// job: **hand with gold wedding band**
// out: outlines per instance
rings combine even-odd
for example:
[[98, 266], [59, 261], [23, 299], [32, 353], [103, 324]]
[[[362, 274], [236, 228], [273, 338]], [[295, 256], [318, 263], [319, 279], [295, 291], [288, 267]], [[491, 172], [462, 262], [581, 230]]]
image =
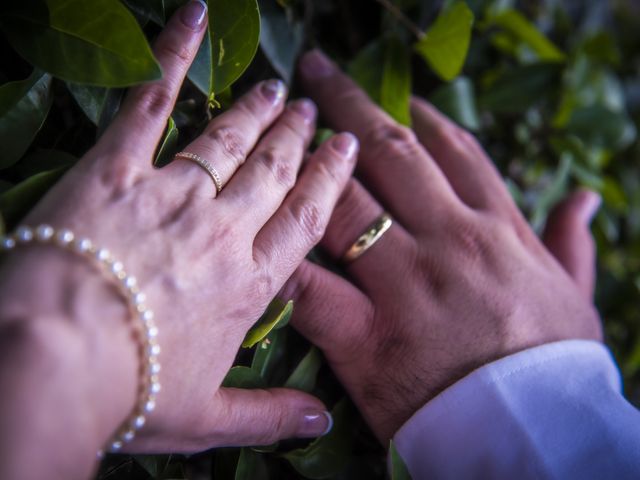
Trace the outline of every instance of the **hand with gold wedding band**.
[[[314, 132], [315, 106], [309, 99], [286, 103], [286, 86], [277, 80], [259, 83], [224, 113], [216, 117], [184, 150], [210, 163], [221, 180], [218, 196], [213, 176], [194, 161], [178, 159], [158, 171], [151, 162], [190, 64], [203, 37], [207, 16], [204, 2], [192, 1], [177, 12], [155, 42], [154, 50], [164, 73], [161, 80], [130, 89], [115, 120], [96, 144], [43, 199], [25, 220], [25, 224], [65, 227], [105, 245], [135, 276], [146, 297], [140, 299], [153, 309], [162, 368], [160, 374], [162, 389], [140, 432], [121, 449], [131, 452], [195, 452], [219, 446], [269, 444], [283, 438], [320, 436], [331, 426], [326, 406], [315, 397], [291, 389], [249, 390], [220, 387], [246, 333], [324, 232], [332, 210], [352, 173], [359, 144], [352, 134], [341, 133], [323, 143], [301, 167]], [[29, 246], [13, 251], [2, 264], [0, 278], [0, 337], [9, 343], [0, 344], [0, 386], [19, 377], [19, 387], [2, 388], [3, 411], [11, 412], [0, 439], [15, 452], [38, 452], [39, 462], [27, 461], [17, 453], [0, 466], [0, 478], [45, 478], [54, 470], [63, 478], [88, 477], [98, 452], [136, 405], [139, 363], [128, 325], [129, 307], [103, 278], [78, 258], [49, 246]], [[21, 474], [10, 475], [12, 463]], [[64, 432], [63, 443], [56, 432]]]
[[[412, 103], [413, 130], [396, 123], [322, 53], [314, 50], [303, 57], [300, 67], [301, 80], [331, 128], [353, 131], [360, 139], [361, 149], [355, 178], [349, 182], [334, 212], [321, 245], [334, 260], [343, 259], [347, 279], [309, 262], [303, 263], [280, 294], [297, 302], [292, 324], [322, 350], [378, 438], [386, 447], [391, 436], [425, 403], [476, 368], [488, 362], [539, 344], [570, 338], [602, 339], [600, 321], [591, 301], [594, 277], [594, 247], [587, 225], [598, 204], [596, 195], [583, 191], [570, 198], [551, 218], [542, 243], [534, 234], [512, 200], [497, 170], [475, 139], [426, 102], [416, 98]], [[394, 216], [391, 226], [382, 212]]]

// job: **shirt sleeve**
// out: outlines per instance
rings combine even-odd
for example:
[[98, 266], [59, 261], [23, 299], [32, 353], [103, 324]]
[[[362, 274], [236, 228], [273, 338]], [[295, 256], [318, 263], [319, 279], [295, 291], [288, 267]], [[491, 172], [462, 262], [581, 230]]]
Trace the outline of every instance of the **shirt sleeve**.
[[422, 407], [395, 435], [394, 442], [414, 480], [475, 478], [512, 479], [547, 478], [570, 479], [640, 479], [640, 413], [622, 396], [620, 375], [611, 355], [604, 345], [595, 341], [569, 340], [544, 345], [520, 352], [481, 367], [453, 385]]

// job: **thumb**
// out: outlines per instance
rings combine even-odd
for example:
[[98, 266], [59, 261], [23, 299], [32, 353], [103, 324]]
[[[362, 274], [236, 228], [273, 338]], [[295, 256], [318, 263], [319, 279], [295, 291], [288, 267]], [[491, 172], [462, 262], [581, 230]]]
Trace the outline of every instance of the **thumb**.
[[216, 410], [222, 418], [216, 418], [217, 429], [225, 432], [217, 436], [215, 444], [226, 446], [267, 445], [288, 438], [309, 438], [323, 436], [331, 430], [333, 423], [331, 415], [321, 401], [312, 396], [297, 390], [282, 388], [262, 389], [221, 388], [218, 392]]
[[543, 241], [548, 249], [570, 275], [587, 298], [592, 299], [595, 283], [595, 262], [596, 254], [594, 242], [589, 226], [601, 203], [601, 198], [597, 193], [587, 190], [582, 190], [572, 194], [555, 208], [550, 215], [543, 236]]

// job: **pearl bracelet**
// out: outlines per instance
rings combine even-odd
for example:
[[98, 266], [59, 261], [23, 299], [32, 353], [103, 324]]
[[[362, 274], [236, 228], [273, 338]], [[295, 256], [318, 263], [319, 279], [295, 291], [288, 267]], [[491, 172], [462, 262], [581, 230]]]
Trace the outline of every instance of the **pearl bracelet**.
[[[132, 413], [121, 426], [107, 447], [110, 451], [117, 452], [127, 443], [133, 440], [138, 430], [142, 428], [146, 421], [146, 416], [155, 409], [157, 395], [161, 388], [159, 381], [160, 364], [158, 360], [160, 349], [156, 339], [158, 330], [153, 319], [154, 314], [145, 304], [146, 296], [139, 290], [136, 278], [126, 272], [122, 263], [114, 258], [107, 249], [96, 247], [92, 241], [86, 238], [79, 238], [71, 231], [67, 229], [56, 230], [48, 225], [41, 225], [34, 229], [27, 226], [20, 226], [12, 235], [0, 237], [0, 248], [4, 251], [10, 251], [19, 246], [34, 243], [58, 246], [97, 263], [105, 273], [113, 279], [130, 306], [133, 316], [139, 320], [134, 326], [139, 343], [139, 351], [142, 362], [142, 378], [140, 384], [137, 404]], [[104, 452], [100, 451], [97, 456], [102, 457]]]

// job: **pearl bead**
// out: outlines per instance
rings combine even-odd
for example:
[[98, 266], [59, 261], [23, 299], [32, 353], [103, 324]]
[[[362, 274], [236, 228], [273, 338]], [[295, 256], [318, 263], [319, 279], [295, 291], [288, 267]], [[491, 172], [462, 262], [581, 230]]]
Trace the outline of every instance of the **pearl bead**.
[[139, 415], [134, 419], [134, 423], [133, 424], [136, 429], [139, 429], [143, 427], [146, 422], [146, 420], [145, 416], [141, 415]]
[[25, 243], [29, 242], [33, 240], [33, 231], [31, 228], [24, 226], [20, 226], [16, 231], [16, 237], [20, 243]]
[[147, 337], [151, 339], [157, 337], [158, 333], [158, 328], [154, 326], [150, 326], [152, 327], [149, 327], [147, 333]]
[[101, 248], [103, 249], [99, 249], [96, 253], [96, 257], [99, 261], [104, 262], [108, 262], [111, 257], [111, 256], [110, 252], [106, 249]]
[[154, 398], [149, 398], [145, 404], [144, 409], [145, 411], [149, 413], [153, 411], [154, 410], [156, 405], [155, 400]]
[[122, 436], [123, 441], [128, 443], [129, 442], [133, 440], [135, 436], [135, 431], [133, 430], [127, 430]]
[[59, 230], [56, 239], [61, 245], [66, 245], [71, 243], [74, 239], [74, 235], [70, 230], [64, 229], [63, 230]]
[[122, 271], [124, 267], [122, 263], [123, 262], [115, 261], [111, 266], [111, 271], [116, 274]]
[[127, 289], [131, 289], [136, 286], [137, 282], [136, 278], [132, 276], [127, 276], [123, 278], [123, 281], [124, 285]]
[[158, 374], [161, 370], [161, 366], [159, 363], [153, 362], [154, 363], [150, 363], [150, 365], [149, 369], [151, 373], [155, 375]]
[[36, 230], [36, 234], [37, 238], [41, 241], [47, 241], [52, 238], [55, 232], [53, 228], [48, 225], [44, 224], [39, 226], [38, 226]]
[[152, 310], [147, 309], [143, 312], [142, 313], [142, 318], [145, 323], [150, 321], [153, 320], [154, 316], [154, 314]]
[[161, 388], [161, 384], [156, 382], [157, 383], [152, 383], [150, 387], [150, 393], [156, 394], [160, 392]]
[[117, 451], [121, 449], [123, 445], [121, 441], [114, 441], [111, 445], [111, 450], [113, 451]]
[[140, 305], [144, 303], [146, 299], [146, 295], [144, 293], [140, 292], [133, 296], [133, 301], [135, 305]]
[[16, 244], [16, 243], [14, 239], [9, 237], [3, 237], [2, 240], [2, 249], [5, 250], [9, 250], [14, 248]]
[[92, 247], [92, 243], [89, 239], [83, 238], [77, 240], [75, 246], [77, 251], [83, 253], [88, 252], [90, 251]]
[[149, 354], [152, 356], [157, 356], [159, 355], [161, 351], [160, 346], [156, 344], [153, 344], [149, 346]]

